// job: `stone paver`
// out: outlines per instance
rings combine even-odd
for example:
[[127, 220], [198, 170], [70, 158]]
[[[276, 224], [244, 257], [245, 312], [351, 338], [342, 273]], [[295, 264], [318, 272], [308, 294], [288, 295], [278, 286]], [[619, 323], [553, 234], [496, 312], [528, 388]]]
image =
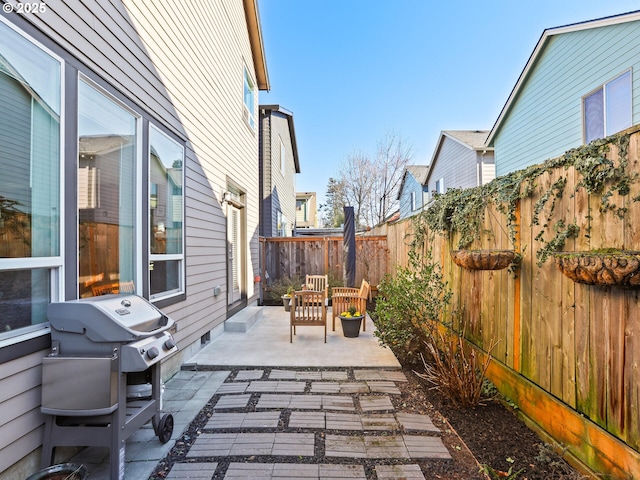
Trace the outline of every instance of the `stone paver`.
[[361, 396], [359, 400], [361, 408], [364, 412], [375, 411], [389, 410], [393, 410], [393, 405], [390, 398], [386, 395], [381, 395], [377, 396], [373, 395], [367, 396]]
[[310, 380], [314, 381], [321, 380], [346, 381], [348, 379], [348, 375], [346, 371], [305, 371], [285, 370], [275, 369], [270, 372], [269, 379], [272, 380], [284, 379], [297, 380]]
[[210, 480], [213, 476], [217, 468], [217, 462], [209, 462], [207, 463], [178, 463], [174, 464], [170, 472], [166, 478], [166, 480], [180, 480], [185, 479], [206, 480]]
[[406, 382], [408, 381], [406, 377], [403, 372], [399, 371], [378, 370], [366, 369], [361, 370], [357, 368], [354, 372], [354, 376], [356, 380], [385, 380], [397, 382]]
[[244, 463], [237, 463], [231, 462], [224, 478], [226, 480], [245, 480], [250, 478], [251, 480], [306, 479], [328, 480], [351, 479], [366, 479], [364, 467], [359, 465], [303, 464], [284, 463], [280, 464], [256, 463], [252, 464]]
[[278, 433], [216, 433], [212, 434], [204, 433], [199, 435], [187, 454], [187, 458], [230, 456], [267, 455], [314, 456], [314, 434], [302, 433]]
[[401, 428], [406, 431], [418, 431], [439, 432], [439, 430], [432, 422], [429, 416], [425, 415], [398, 412], [396, 415], [397, 420]]
[[[360, 370], [322, 371], [271, 370], [264, 381], [265, 369], [246, 369], [238, 372], [235, 377], [219, 386], [215, 393], [218, 397], [204, 431], [198, 434], [186, 455], [187, 462], [175, 464], [167, 479], [210, 479], [216, 474], [219, 458], [241, 457], [242, 461], [222, 465], [216, 476], [228, 480], [253, 479], [258, 480], [291, 479], [366, 479], [365, 463], [374, 462], [375, 474], [379, 480], [425, 479], [418, 465], [409, 463], [416, 460], [452, 459], [438, 434], [439, 430], [428, 416], [394, 411], [392, 396], [401, 394], [397, 383], [407, 381], [400, 371], [365, 369]], [[289, 462], [264, 462], [271, 457], [291, 457]], [[324, 461], [317, 462], [316, 446], [323, 452]], [[257, 399], [254, 410], [250, 405], [251, 398]], [[257, 456], [261, 462], [250, 461]]]
[[401, 480], [399, 479], [408, 480], [426, 480], [419, 466], [420, 465], [410, 464], [408, 465], [376, 465], [375, 469], [378, 480]]
[[241, 370], [236, 374], [235, 381], [248, 380], [256, 380], [261, 379], [264, 373], [264, 370]]
[[449, 459], [451, 456], [439, 437], [394, 435], [388, 436], [348, 436], [327, 434], [325, 440], [325, 456], [330, 457], [379, 458], [407, 458], [416, 459], [420, 458], [429, 459]]
[[228, 383], [224, 383], [216, 390], [216, 394], [239, 394], [244, 393], [249, 385], [249, 382], [232, 382]]
[[280, 417], [280, 412], [276, 411], [266, 411], [264, 412], [220, 413], [214, 413], [206, 425], [205, 429], [222, 429], [245, 428], [249, 429], [260, 428], [277, 428]]
[[247, 392], [258, 392], [281, 393], [303, 393], [306, 386], [304, 382], [290, 381], [252, 381], [246, 389]]
[[240, 395], [225, 395], [221, 396], [215, 404], [213, 409], [229, 409], [246, 408], [251, 398], [251, 394], [242, 394]]

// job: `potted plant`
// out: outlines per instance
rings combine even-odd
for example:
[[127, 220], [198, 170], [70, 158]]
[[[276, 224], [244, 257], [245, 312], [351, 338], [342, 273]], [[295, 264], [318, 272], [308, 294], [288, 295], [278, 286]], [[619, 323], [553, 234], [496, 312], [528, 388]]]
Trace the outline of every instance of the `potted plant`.
[[79, 465], [68, 463], [50, 466], [28, 477], [28, 480], [83, 480], [87, 478], [88, 472], [84, 465]]
[[360, 327], [364, 317], [364, 313], [357, 310], [352, 304], [347, 311], [340, 313], [339, 317], [341, 321], [344, 336], [350, 338], [354, 338], [359, 336]]
[[289, 286], [286, 293], [281, 297], [283, 302], [283, 304], [285, 311], [290, 311], [290, 307], [292, 294], [295, 289], [293, 286]]
[[518, 258], [513, 250], [497, 250], [452, 250], [451, 255], [454, 263], [464, 268], [471, 270], [499, 270], [507, 267]]
[[559, 252], [554, 254], [557, 267], [566, 276], [577, 283], [601, 286], [613, 286], [625, 288], [640, 288], [640, 252], [620, 250], [612, 248], [580, 252]]

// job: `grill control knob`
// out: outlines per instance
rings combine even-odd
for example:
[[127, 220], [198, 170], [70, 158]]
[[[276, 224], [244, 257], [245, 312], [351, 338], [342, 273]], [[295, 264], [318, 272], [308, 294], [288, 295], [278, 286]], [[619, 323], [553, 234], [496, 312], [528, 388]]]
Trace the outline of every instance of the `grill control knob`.
[[168, 338], [164, 343], [164, 347], [166, 350], [170, 350], [176, 346], [176, 344], [173, 338]]
[[148, 358], [152, 360], [159, 356], [159, 351], [156, 347], [152, 347], [147, 350], [146, 355]]

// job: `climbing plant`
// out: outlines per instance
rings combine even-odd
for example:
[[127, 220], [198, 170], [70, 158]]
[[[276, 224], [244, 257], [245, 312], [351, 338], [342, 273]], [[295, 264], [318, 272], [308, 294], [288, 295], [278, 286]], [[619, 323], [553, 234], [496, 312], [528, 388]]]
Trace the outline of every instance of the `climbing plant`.
[[[630, 133], [620, 133], [568, 151], [563, 155], [496, 178], [488, 184], [466, 189], [449, 189], [445, 194], [437, 194], [428, 208], [415, 219], [416, 242], [426, 240], [422, 235], [428, 231], [451, 237], [454, 233], [458, 234], [457, 248], [464, 249], [481, 237], [487, 208], [492, 203], [498, 211], [505, 216], [510, 242], [515, 246], [518, 226], [516, 213], [519, 200], [532, 196], [536, 190], [538, 180], [543, 174], [561, 169], [566, 171], [572, 166], [580, 177], [573, 192], [565, 192], [567, 183], [566, 175], [561, 175], [535, 202], [531, 226], [541, 228], [536, 237], [543, 245], [536, 253], [538, 265], [542, 265], [553, 252], [560, 250], [567, 239], [578, 236], [580, 228], [573, 219], [562, 219], [550, 225], [557, 200], [566, 194], [572, 195], [582, 187], [588, 194], [600, 194], [602, 199], [600, 207], [601, 212], [612, 212], [622, 219], [628, 210], [611, 202], [613, 194], [627, 195], [636, 177], [629, 175], [627, 170]], [[607, 156], [613, 144], [618, 150], [618, 159], [616, 163]], [[631, 199], [640, 202], [640, 195]], [[547, 216], [541, 218], [543, 211]]]

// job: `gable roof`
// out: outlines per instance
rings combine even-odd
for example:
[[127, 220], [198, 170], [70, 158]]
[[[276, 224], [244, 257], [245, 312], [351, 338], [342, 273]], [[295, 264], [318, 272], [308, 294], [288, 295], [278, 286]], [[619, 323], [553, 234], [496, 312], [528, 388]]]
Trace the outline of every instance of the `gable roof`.
[[404, 189], [404, 186], [407, 175], [410, 174], [423, 186], [425, 186], [427, 181], [427, 175], [429, 170], [429, 166], [425, 165], [407, 165], [403, 174], [401, 183], [399, 187], [396, 199], [400, 199], [401, 194]]
[[493, 151], [493, 147], [486, 147], [486, 141], [489, 130], [445, 130], [445, 131], [441, 131], [441, 133], [428, 168], [427, 176], [425, 182], [428, 180], [431, 171], [436, 161], [445, 139], [448, 138], [458, 143], [471, 150], [482, 151]]
[[640, 20], [640, 10], [635, 11], [588, 21], [580, 22], [552, 28], [544, 30], [508, 98], [486, 140], [486, 145], [491, 145], [495, 137], [509, 113], [514, 103], [545, 48], [552, 37], [566, 33], [625, 23]]
[[272, 105], [260, 105], [258, 109], [263, 109], [266, 111], [277, 112], [287, 117], [287, 119], [292, 147], [295, 170], [296, 173], [301, 173], [300, 165], [294, 126], [293, 119], [293, 113], [276, 104]]
[[258, 89], [267, 91], [270, 90], [270, 84], [268, 76], [266, 61], [259, 14], [257, 0], [243, 0], [244, 8], [252, 54]]

